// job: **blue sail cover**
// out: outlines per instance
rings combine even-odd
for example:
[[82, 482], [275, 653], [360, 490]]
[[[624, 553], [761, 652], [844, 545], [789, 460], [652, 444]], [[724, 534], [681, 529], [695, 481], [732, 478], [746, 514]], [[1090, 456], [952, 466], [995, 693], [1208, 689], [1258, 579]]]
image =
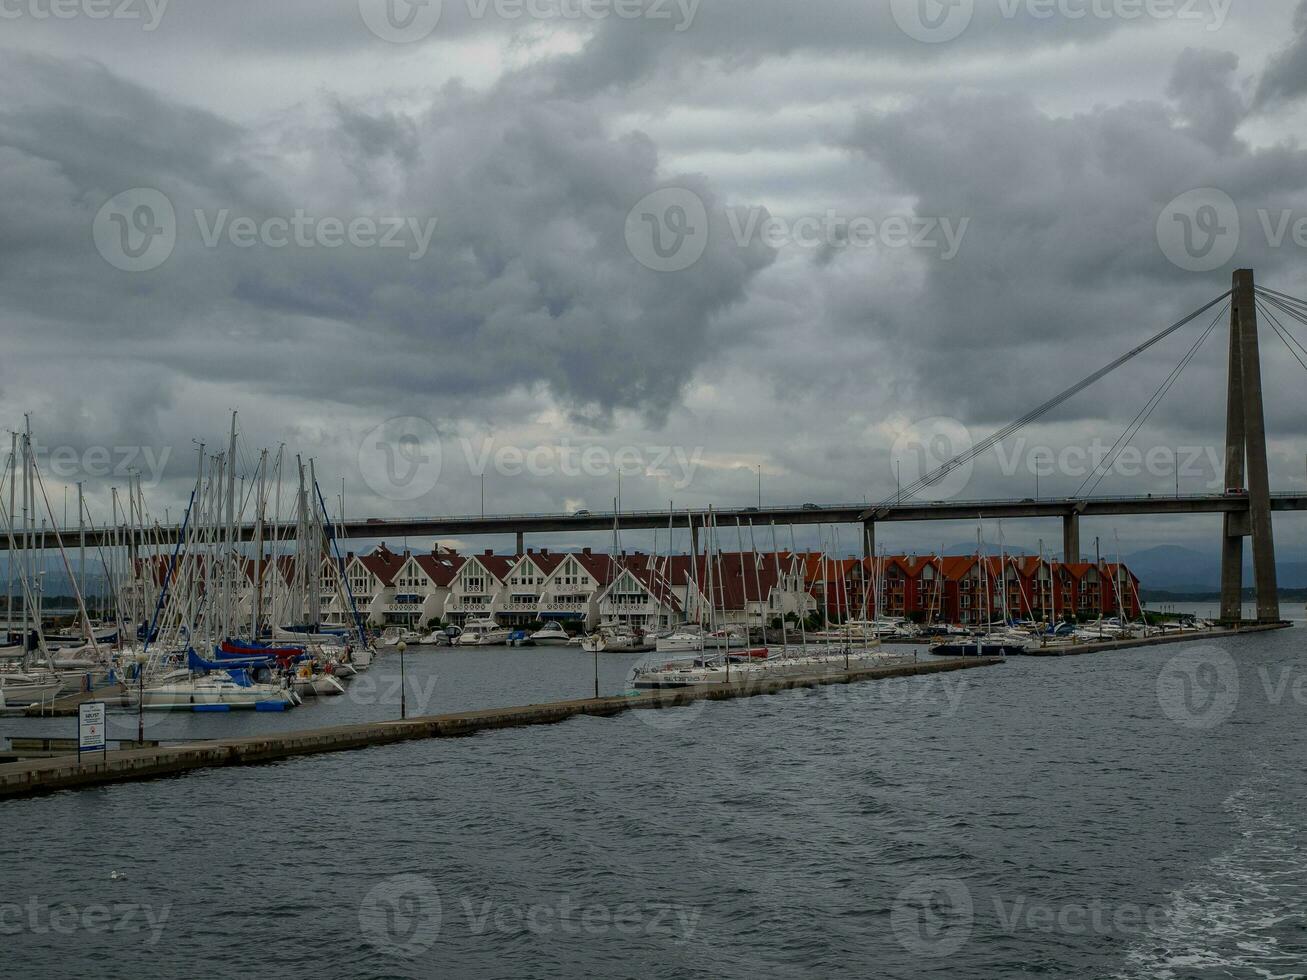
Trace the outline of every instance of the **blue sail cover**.
[[234, 672], [247, 669], [256, 669], [268, 667], [276, 662], [276, 657], [254, 657], [238, 659], [230, 659], [217, 662], [204, 660], [192, 648], [188, 648], [187, 655], [188, 668], [194, 673], [205, 673], [216, 671]]

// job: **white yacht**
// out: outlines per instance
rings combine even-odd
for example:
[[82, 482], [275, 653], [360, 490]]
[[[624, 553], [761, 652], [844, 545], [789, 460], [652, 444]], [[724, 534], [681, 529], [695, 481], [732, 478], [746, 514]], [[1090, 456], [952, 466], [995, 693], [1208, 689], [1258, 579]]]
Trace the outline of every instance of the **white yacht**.
[[460, 646], [490, 646], [506, 644], [512, 634], [511, 630], [498, 624], [493, 620], [473, 620], [463, 626], [463, 631], [454, 642]]
[[585, 652], [634, 652], [646, 648], [642, 634], [628, 626], [616, 624], [604, 624], [595, 632], [582, 639], [581, 646]]
[[737, 625], [729, 625], [714, 630], [702, 637], [703, 649], [741, 649], [749, 643], [748, 629]]
[[655, 647], [657, 653], [690, 653], [703, 651], [704, 641], [703, 635], [698, 627], [687, 624], [674, 629], [657, 637]]
[[50, 674], [11, 672], [0, 673], [0, 707], [24, 707], [31, 704], [52, 699], [61, 691], [62, 683], [58, 677]]
[[571, 638], [562, 625], [556, 621], [551, 621], [546, 623], [537, 631], [531, 634], [529, 638], [532, 645], [539, 646], [566, 646], [571, 642]]
[[254, 683], [247, 680], [243, 671], [210, 673], [206, 675], [194, 675], [188, 670], [179, 670], [166, 675], [145, 687], [142, 697], [144, 710], [159, 710], [221, 711], [243, 709], [280, 711], [298, 705], [301, 699], [290, 689], [279, 684]]

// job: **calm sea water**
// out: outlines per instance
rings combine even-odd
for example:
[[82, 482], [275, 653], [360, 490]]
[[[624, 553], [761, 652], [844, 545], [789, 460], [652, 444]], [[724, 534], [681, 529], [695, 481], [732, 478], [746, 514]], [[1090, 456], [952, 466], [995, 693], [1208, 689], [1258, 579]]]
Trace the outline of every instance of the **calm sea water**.
[[[6, 976], [403, 977], [1295, 977], [1307, 972], [1307, 776], [1303, 762], [1307, 672], [1300, 629], [1268, 636], [1058, 660], [1014, 660], [998, 668], [813, 691], [391, 747], [0, 804], [0, 931]], [[529, 702], [588, 693], [592, 661], [576, 651], [500, 651], [412, 654], [410, 689], [427, 710]], [[265, 726], [304, 727], [391, 712], [383, 686], [398, 664], [390, 655], [374, 671], [378, 692], [278, 716], [164, 716], [153, 734], [197, 738]], [[629, 661], [604, 659], [603, 689], [621, 690]], [[9, 720], [2, 733], [32, 733], [34, 723]]]

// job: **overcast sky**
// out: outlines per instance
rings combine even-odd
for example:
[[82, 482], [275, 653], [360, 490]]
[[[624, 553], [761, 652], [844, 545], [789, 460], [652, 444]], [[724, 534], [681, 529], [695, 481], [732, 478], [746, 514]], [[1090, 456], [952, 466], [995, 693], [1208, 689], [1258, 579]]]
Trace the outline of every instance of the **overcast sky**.
[[[196, 438], [216, 449], [237, 409], [246, 475], [259, 446], [312, 455], [328, 497], [345, 490], [350, 516], [477, 513], [484, 470], [488, 512], [606, 509], [621, 483], [624, 508], [755, 503], [759, 467], [765, 504], [886, 499], [939, 449], [978, 440], [1225, 291], [1234, 267], [1255, 265], [1261, 284], [1307, 297], [1307, 115], [1307, 8], [1277, 0], [620, 0], [278, 0], [56, 0], [3, 0], [0, 16], [0, 309], [5, 323], [0, 402], [8, 428], [30, 411], [39, 445], [70, 450], [43, 463], [54, 486], [85, 479], [102, 515], [108, 486], [130, 465], [144, 472], [153, 511], [179, 508], [194, 477]], [[1218, 307], [993, 455], [945, 493], [961, 498], [1070, 495], [1086, 481], [1078, 449], [1112, 445], [1218, 313]], [[1130, 444], [1140, 452], [1098, 483], [1099, 493], [1174, 492], [1178, 458], [1182, 493], [1220, 489], [1226, 332], [1220, 324]], [[1262, 335], [1274, 488], [1307, 486], [1303, 368], [1268, 326]], [[1124, 538], [1125, 551], [1169, 541], [1214, 550], [1216, 522], [1115, 522], [1086, 532]], [[886, 529], [883, 543], [928, 549], [974, 532], [929, 527]], [[1278, 536], [1286, 553], [1305, 550], [1307, 524], [1283, 517]], [[1056, 525], [1012, 525], [1009, 539], [1058, 538]], [[1043, 464], [1037, 447], [1072, 451]], [[1305, 343], [1307, 326], [1280, 318]]]

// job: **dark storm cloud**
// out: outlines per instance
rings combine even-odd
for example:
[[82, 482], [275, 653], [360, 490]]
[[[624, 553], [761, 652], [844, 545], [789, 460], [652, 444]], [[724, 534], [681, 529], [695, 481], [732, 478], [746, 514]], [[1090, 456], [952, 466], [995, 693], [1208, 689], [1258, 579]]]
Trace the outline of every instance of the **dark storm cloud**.
[[611, 18], [598, 23], [594, 36], [579, 54], [556, 61], [555, 75], [563, 91], [574, 93], [592, 92], [608, 86], [627, 86], [659, 74], [671, 75], [709, 63], [725, 71], [752, 69], [765, 59], [807, 54], [847, 54], [909, 62], [950, 62], [984, 56], [1018, 43], [1028, 51], [1041, 46], [1096, 42], [1129, 24], [1120, 18], [1046, 16], [1030, 14], [1044, 5], [1015, 0], [981, 0], [976, 4], [953, 5], [960, 11], [970, 11], [956, 37], [941, 43], [925, 42], [911, 34], [918, 12], [913, 3], [851, 2], [836, 0], [796, 3], [791, 0], [704, 0], [689, 26], [683, 31], [650, 21], [630, 23]]
[[[1252, 150], [1232, 136], [1244, 110], [1233, 85], [1237, 59], [1225, 53], [1188, 52], [1181, 58], [1170, 83], [1174, 103], [1140, 101], [1063, 118], [1048, 115], [1026, 97], [967, 93], [913, 102], [901, 110], [864, 115], [851, 142], [913, 199], [918, 214], [971, 217], [966, 244], [953, 262], [930, 262], [915, 303], [889, 303], [879, 322], [884, 335], [911, 352], [920, 384], [941, 408], [994, 428], [1107, 362], [1228, 288], [1228, 271], [1196, 276], [1170, 263], [1159, 246], [1156, 225], [1168, 201], [1197, 186], [1222, 188], [1238, 203], [1243, 221], [1243, 241], [1231, 265], [1256, 265], [1265, 282], [1287, 285], [1302, 262], [1298, 249], [1268, 245], [1258, 210], [1297, 209], [1307, 200], [1307, 153], [1288, 145]], [[1184, 352], [1173, 343], [1145, 361], [1146, 369], [1131, 383], [1109, 380], [1096, 396], [1067, 406], [1060, 417], [1089, 419], [1117, 393], [1140, 405]], [[1191, 415], [1195, 407], [1176, 396], [1165, 407], [1176, 419]], [[984, 383], [973, 373], [984, 363]]]
[[[4, 73], [26, 97], [0, 114], [0, 150], [5, 156], [1, 249], [16, 256], [1, 272], [11, 308], [125, 345], [133, 338], [166, 346], [154, 355], [188, 375], [312, 395], [325, 378], [337, 378], [336, 396], [359, 404], [430, 392], [467, 399], [538, 383], [586, 418], [603, 421], [617, 407], [659, 416], [677, 400], [686, 381], [684, 351], [708, 351], [710, 318], [739, 299], [749, 278], [771, 260], [767, 250], [728, 247], [721, 233], [696, 265], [671, 280], [635, 261], [623, 240], [626, 213], [659, 184], [657, 149], [639, 135], [611, 137], [593, 111], [573, 102], [447, 88], [424, 110], [375, 112], [334, 99], [274, 133], [239, 128], [209, 114], [181, 107], [92, 65], [19, 55]], [[92, 247], [91, 221], [110, 196], [133, 187], [158, 188], [177, 212], [177, 248], [160, 268], [136, 274], [110, 267]], [[288, 219], [300, 210], [315, 218], [397, 217], [404, 220], [404, 249], [237, 246], [225, 230], [240, 217]], [[691, 175], [678, 182], [693, 187], [723, 222], [708, 181]], [[339, 370], [343, 357], [374, 350], [383, 354]], [[51, 291], [49, 280], [76, 285]]]
[[1303, 0], [1296, 9], [1293, 22], [1293, 31], [1297, 35], [1289, 45], [1272, 59], [1261, 79], [1257, 92], [1257, 104], [1263, 108], [1275, 103], [1299, 99], [1307, 90], [1307, 0]]

